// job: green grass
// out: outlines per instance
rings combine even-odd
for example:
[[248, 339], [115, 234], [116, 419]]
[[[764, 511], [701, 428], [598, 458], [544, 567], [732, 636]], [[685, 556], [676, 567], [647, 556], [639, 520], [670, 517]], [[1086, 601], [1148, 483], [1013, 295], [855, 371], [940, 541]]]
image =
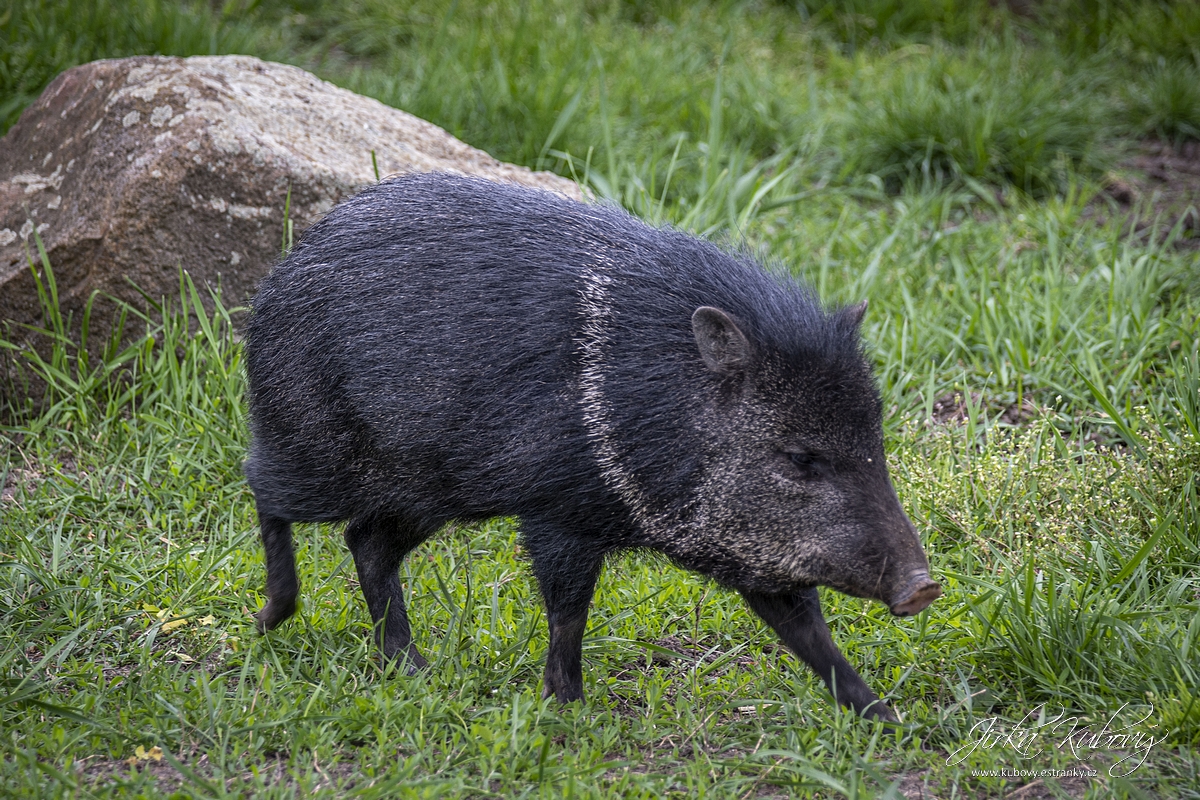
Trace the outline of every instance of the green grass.
[[1074, 174], [1096, 174], [1098, 163], [1097, 145], [1103, 134], [1094, 93], [1084, 71], [1069, 76], [1056, 71], [1054, 60], [1031, 56], [1011, 43], [992, 50], [982, 50], [966, 58], [950, 52], [922, 48], [888, 59], [860, 59], [850, 94], [855, 101], [847, 124], [855, 133], [844, 148], [848, 155], [846, 170], [876, 174], [894, 189], [907, 180], [937, 185], [965, 179], [1001, 185], [1010, 184], [1032, 195], [1065, 191]]
[[[1112, 164], [1117, 134], [1126, 129], [1194, 139], [1195, 98], [1185, 85], [1188, 68], [1200, 67], [1200, 4], [1114, 3], [1086, 17], [1067, 3], [1045, 3], [1038, 17], [1015, 16], [986, 2], [864, 0], [834, 3], [659, 2], [538, 0], [521, 4], [361, 0], [336, 5], [320, 0], [231, 0], [223, 4], [142, 0], [115, 7], [110, 0], [15, 0], [0, 16], [0, 131], [14, 124], [20, 112], [60, 70], [94, 58], [155, 53], [183, 55], [246, 52], [315, 69], [330, 80], [422, 116], [504, 160], [567, 171], [559, 152], [581, 159], [606, 147], [621, 161], [670, 156], [680, 138], [693, 146], [706, 142], [715, 97], [725, 112], [725, 146], [758, 159], [802, 149], [815, 155], [810, 180], [846, 180], [875, 174], [893, 191], [911, 179], [962, 185], [963, 176], [1036, 193], [1063, 191], [1074, 173], [1095, 178]], [[1174, 76], [1179, 88], [1156, 89], [1152, 119], [1126, 96], [1131, 86], [1161, 87]], [[677, 165], [681, 178], [694, 178], [701, 166], [686, 160]]]
[[[908, 721], [894, 734], [845, 714], [732, 594], [652, 558], [614, 559], [601, 579], [584, 648], [586, 702], [565, 707], [539, 699], [546, 622], [511, 519], [444, 531], [403, 566], [415, 631], [432, 668], [410, 679], [381, 664], [369, 642], [368, 615], [337, 527], [298, 526], [301, 612], [267, 637], [252, 630], [264, 580], [251, 496], [239, 471], [247, 442], [240, 347], [232, 324], [243, 314], [181, 276], [179, 295], [127, 313], [127, 341], [72, 343], [56, 310], [52, 263], [30, 253], [42, 287], [49, 356], [2, 348], [47, 394], [9, 413], [0, 449], [0, 793], [24, 797], [196, 796], [893, 797], [921, 786], [937, 797], [1007, 796], [1033, 778], [981, 776], [980, 770], [1099, 768], [1098, 778], [1043, 784], [1090, 797], [1200, 797], [1200, 501], [1200, 260], [1186, 233], [1159, 220], [1135, 237], [1127, 219], [1095, 224], [1088, 209], [1121, 131], [1139, 131], [1122, 80], [1166, 83], [1168, 96], [1186, 95], [1192, 4], [1106, 3], [1089, 26], [1070, 27], [1071, 6], [1047, 2], [1032, 22], [982, 3], [747, 4], [644, 2], [527, 5], [356, 3], [137, 4], [124, 19], [100, 0], [70, 5], [23, 0], [0, 12], [0, 77], [8, 122], [54, 73], [77, 60], [124, 53], [244, 50], [313, 67], [326, 77], [417, 112], [505, 158], [562, 171], [653, 222], [668, 222], [743, 247], [808, 280], [828, 303], [871, 301], [863, 332], [881, 381], [892, 476], [947, 594], [915, 620], [891, 620], [883, 607], [826, 592], [831, 628], [848, 658]], [[1008, 730], [1036, 723], [1039, 712], [1098, 731], [1107, 721], [1155, 738], [1144, 765], [1123, 776], [1118, 746], [1016, 749], [1011, 743], [967, 751], [991, 718]], [[1061, 741], [1070, 725], [1061, 721], [1038, 742]]]
[[1200, 140], [1200, 69], [1188, 63], [1157, 67], [1139, 84], [1133, 87], [1129, 94], [1128, 106], [1129, 124], [1139, 133], [1156, 135], [1160, 139], [1177, 144], [1190, 140]]

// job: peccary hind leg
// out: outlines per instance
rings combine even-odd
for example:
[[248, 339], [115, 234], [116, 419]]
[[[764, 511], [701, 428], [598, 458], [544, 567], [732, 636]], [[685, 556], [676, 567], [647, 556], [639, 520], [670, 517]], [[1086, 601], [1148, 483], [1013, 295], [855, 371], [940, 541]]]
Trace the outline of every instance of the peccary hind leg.
[[261, 535], [264, 547], [267, 576], [266, 587], [268, 602], [256, 615], [258, 630], [263, 633], [276, 627], [291, 616], [296, 610], [298, 587], [294, 558], [290, 523], [284, 519], [266, 514], [260, 510], [258, 515]]
[[582, 640], [586, 625], [589, 607], [603, 562], [604, 552], [591, 543], [573, 537], [557, 528], [523, 522], [522, 526], [526, 544], [545, 604], [549, 628], [549, 642], [542, 697], [553, 695], [561, 702], [580, 700], [583, 696], [582, 663]]
[[385, 657], [391, 659], [407, 658], [409, 674], [428, 665], [413, 643], [410, 626], [398, 573], [399, 566], [405, 555], [427, 538], [430, 532], [408, 522], [391, 518], [363, 517], [350, 521], [345, 533], [345, 540], [353, 556], [360, 584], [373, 621], [376, 640]]
[[793, 594], [771, 595], [743, 592], [744, 597], [752, 610], [756, 613], [776, 631], [784, 643], [792, 650], [822, 679], [841, 705], [851, 707], [862, 716], [891, 722], [898, 721], [890, 708], [872, 691], [843, 656], [832, 639], [830, 631], [821, 611], [818, 593], [815, 588]]

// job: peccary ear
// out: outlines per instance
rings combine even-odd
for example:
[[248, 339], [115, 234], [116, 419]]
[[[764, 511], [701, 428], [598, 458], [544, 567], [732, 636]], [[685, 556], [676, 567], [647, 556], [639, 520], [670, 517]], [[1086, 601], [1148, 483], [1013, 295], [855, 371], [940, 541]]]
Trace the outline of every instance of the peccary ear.
[[692, 327], [701, 358], [709, 369], [721, 375], [729, 375], [746, 369], [749, 365], [752, 353], [751, 343], [731, 316], [717, 307], [703, 306], [696, 309], [692, 316]]
[[868, 300], [864, 300], [857, 304], [843, 308], [839, 313], [840, 316], [851, 323], [852, 327], [858, 328], [861, 324], [868, 307]]

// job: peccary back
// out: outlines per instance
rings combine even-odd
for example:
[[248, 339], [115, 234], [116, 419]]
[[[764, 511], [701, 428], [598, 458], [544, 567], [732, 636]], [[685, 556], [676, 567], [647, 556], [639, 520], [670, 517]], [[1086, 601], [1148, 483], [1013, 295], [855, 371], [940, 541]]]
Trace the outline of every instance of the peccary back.
[[828, 315], [805, 287], [689, 235], [647, 226], [612, 206], [579, 204], [548, 193], [442, 174], [395, 178], [370, 188], [332, 210], [262, 282], [245, 338], [253, 441], [244, 469], [256, 498], [267, 556], [269, 602], [258, 617], [264, 631], [291, 615], [297, 594], [289, 523], [349, 520], [346, 535], [385, 655], [425, 663], [413, 644], [396, 571], [405, 554], [447, 522], [516, 515], [547, 607], [551, 636], [544, 690], [566, 701], [582, 696], [580, 642], [593, 587], [607, 553], [648, 547], [737, 590], [825, 680], [836, 681], [838, 700], [881, 717], [891, 714], [836, 651], [812, 588], [819, 584], [884, 601], [898, 614], [916, 613], [938, 595], [923, 552], [888, 480], [882, 445], [880, 401], [856, 332], [865, 305]]

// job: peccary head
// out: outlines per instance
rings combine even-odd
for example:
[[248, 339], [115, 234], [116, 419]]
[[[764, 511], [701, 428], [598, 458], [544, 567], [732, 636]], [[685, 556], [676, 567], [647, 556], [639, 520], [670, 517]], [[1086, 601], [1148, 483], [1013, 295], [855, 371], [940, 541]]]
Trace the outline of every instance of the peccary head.
[[855, 596], [883, 601], [898, 616], [917, 614], [941, 594], [940, 586], [930, 579], [928, 563], [913, 526], [900, 505], [887, 471], [882, 435], [881, 402], [871, 372], [858, 344], [858, 329], [866, 303], [818, 319], [790, 337], [757, 334], [730, 312], [708, 306], [698, 307], [691, 318], [696, 347], [714, 389], [698, 421], [707, 459], [691, 528], [698, 540], [721, 543], [724, 556], [700, 567], [741, 589], [775, 594], [822, 584]]

